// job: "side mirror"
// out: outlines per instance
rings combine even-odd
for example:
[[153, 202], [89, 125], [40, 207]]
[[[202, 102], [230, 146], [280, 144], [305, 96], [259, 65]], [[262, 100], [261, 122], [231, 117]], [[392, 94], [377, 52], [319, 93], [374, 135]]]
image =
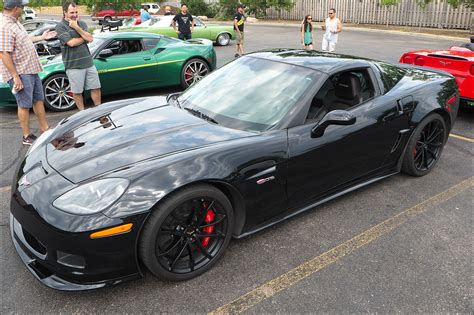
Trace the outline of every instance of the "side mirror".
[[311, 138], [321, 137], [324, 133], [326, 128], [330, 125], [353, 125], [356, 121], [356, 117], [348, 111], [344, 110], [333, 110], [325, 115], [321, 121], [312, 129], [311, 134]]
[[109, 49], [104, 49], [99, 53], [98, 57], [101, 59], [105, 59], [110, 57], [113, 56], [113, 51]]

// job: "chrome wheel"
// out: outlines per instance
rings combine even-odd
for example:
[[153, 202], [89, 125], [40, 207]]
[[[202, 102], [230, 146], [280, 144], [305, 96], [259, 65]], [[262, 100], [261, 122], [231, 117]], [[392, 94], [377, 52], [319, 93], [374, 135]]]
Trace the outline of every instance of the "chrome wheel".
[[75, 103], [71, 90], [68, 78], [65, 74], [58, 74], [60, 75], [55, 75], [49, 78], [45, 81], [44, 86], [45, 106], [50, 109], [54, 111], [65, 111], [70, 109], [74, 107]]
[[186, 88], [194, 84], [200, 80], [209, 73], [210, 69], [206, 62], [202, 60], [198, 59], [192, 59], [186, 63], [183, 68], [182, 73], [182, 84], [184, 88]]
[[219, 36], [217, 38], [217, 44], [221, 46], [225, 46], [229, 44], [230, 40], [230, 37], [228, 33], [221, 33], [223, 34], [219, 34]]

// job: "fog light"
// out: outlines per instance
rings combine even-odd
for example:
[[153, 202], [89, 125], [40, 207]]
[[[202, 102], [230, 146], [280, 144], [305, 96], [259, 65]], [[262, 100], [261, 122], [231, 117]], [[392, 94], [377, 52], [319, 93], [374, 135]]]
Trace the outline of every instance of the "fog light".
[[83, 269], [84, 269], [86, 264], [85, 260], [82, 256], [76, 255], [71, 254], [60, 251], [57, 251], [57, 262], [62, 265], [74, 268]]

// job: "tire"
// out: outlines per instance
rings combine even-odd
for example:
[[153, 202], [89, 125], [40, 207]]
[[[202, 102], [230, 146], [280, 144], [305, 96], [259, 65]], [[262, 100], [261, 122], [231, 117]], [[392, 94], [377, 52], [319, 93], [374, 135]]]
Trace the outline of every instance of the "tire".
[[51, 109], [49, 110], [60, 112], [69, 110], [75, 107], [75, 102], [73, 98], [72, 93], [70, 89], [69, 81], [65, 73], [56, 74], [47, 78], [43, 83], [43, 89], [45, 98], [44, 103], [46, 108]]
[[227, 33], [222, 33], [220, 34], [219, 34], [216, 40], [216, 43], [220, 46], [227, 46], [230, 42], [230, 35]]
[[106, 18], [105, 16], [103, 20], [106, 22], [110, 22], [112, 19], [112, 17], [108, 16], [106, 16]]
[[440, 157], [448, 135], [445, 120], [438, 114], [432, 113], [423, 120], [416, 128], [410, 140], [403, 157], [402, 171], [407, 174], [414, 176], [423, 176], [429, 173], [434, 168]]
[[206, 75], [210, 72], [209, 66], [203, 59], [193, 58], [186, 62], [181, 71], [181, 85], [185, 89], [194, 84], [200, 80]]
[[139, 255], [141, 260], [151, 273], [162, 280], [178, 281], [187, 280], [200, 275], [213, 266], [223, 254], [230, 241], [234, 223], [234, 216], [231, 203], [221, 191], [207, 184], [200, 184], [187, 187], [171, 195], [156, 207], [150, 215], [142, 231], [139, 242]]

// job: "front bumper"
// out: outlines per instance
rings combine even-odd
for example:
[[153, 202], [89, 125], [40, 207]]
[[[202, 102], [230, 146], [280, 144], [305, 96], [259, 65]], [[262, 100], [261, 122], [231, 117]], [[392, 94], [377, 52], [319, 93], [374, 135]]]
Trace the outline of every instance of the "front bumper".
[[129, 218], [129, 222], [133, 222], [135, 228], [129, 233], [97, 239], [89, 238], [92, 231], [76, 232], [69, 232], [61, 230], [44, 220], [31, 204], [27, 204], [21, 199], [21, 194], [16, 190], [11, 199], [10, 227], [11, 235], [15, 248], [21, 259], [28, 269], [37, 279], [50, 288], [67, 291], [71, 291], [95, 289], [116, 284], [124, 281], [142, 277], [136, 255], [136, 248], [139, 228], [144, 219], [143, 215]]

